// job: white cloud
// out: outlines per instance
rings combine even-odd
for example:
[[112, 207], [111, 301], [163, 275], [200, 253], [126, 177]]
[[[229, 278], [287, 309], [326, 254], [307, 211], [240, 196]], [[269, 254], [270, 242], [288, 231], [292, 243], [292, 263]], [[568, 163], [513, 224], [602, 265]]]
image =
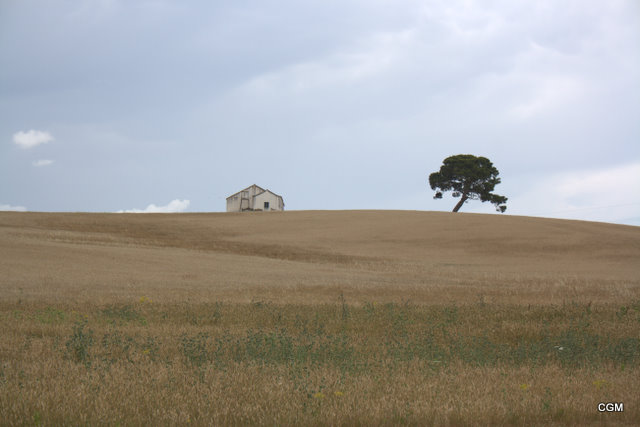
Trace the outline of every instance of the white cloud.
[[32, 162], [33, 166], [37, 167], [41, 167], [50, 165], [54, 163], [54, 160], [44, 159], [40, 160], [39, 160]]
[[531, 78], [530, 81], [525, 83], [532, 88], [530, 98], [525, 100], [514, 107], [510, 111], [511, 115], [521, 119], [527, 119], [540, 114], [552, 114], [567, 107], [567, 105], [574, 105], [586, 91], [585, 85], [576, 78], [552, 76], [554, 77]]
[[175, 199], [168, 204], [164, 206], [157, 206], [153, 204], [148, 205], [145, 209], [141, 209], [121, 210], [116, 213], [172, 213], [183, 212], [188, 208], [190, 204], [190, 200], [183, 200]]
[[276, 94], [283, 91], [294, 93], [317, 90], [321, 91], [333, 86], [350, 85], [375, 77], [390, 71], [396, 62], [403, 60], [410, 54], [409, 50], [415, 42], [416, 32], [412, 29], [405, 29], [395, 32], [383, 32], [374, 34], [354, 46], [342, 49], [335, 53], [305, 62], [287, 66], [272, 72], [256, 76], [241, 87], [241, 91], [250, 96], [267, 93]]
[[533, 185], [521, 195], [511, 198], [508, 203], [510, 213], [520, 215], [526, 215], [611, 222], [625, 222], [626, 219], [640, 216], [640, 204], [633, 196], [640, 193], [640, 163], [630, 164], [595, 170], [581, 170], [555, 174]]
[[6, 204], [0, 204], [0, 211], [25, 211], [27, 210], [26, 207], [20, 206], [14, 206]]
[[50, 142], [54, 139], [50, 133], [36, 130], [33, 129], [26, 132], [20, 131], [13, 135], [13, 139], [14, 143], [24, 149], [28, 149], [43, 144]]
[[593, 196], [597, 196], [602, 200], [608, 200], [609, 202], [624, 201], [629, 201], [629, 196], [640, 193], [640, 163], [633, 164], [601, 170], [582, 171], [575, 173], [571, 173], [564, 176], [558, 186], [558, 191], [566, 197], [579, 200]]

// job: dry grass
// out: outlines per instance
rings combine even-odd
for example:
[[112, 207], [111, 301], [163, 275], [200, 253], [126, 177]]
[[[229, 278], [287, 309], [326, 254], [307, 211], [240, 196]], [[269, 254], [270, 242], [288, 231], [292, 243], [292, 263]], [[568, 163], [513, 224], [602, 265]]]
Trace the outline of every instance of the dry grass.
[[[361, 211], [357, 212], [292, 212], [268, 214], [201, 214], [155, 215], [0, 213], [0, 419], [9, 424], [78, 425], [200, 424], [481, 425], [532, 425], [637, 424], [640, 420], [640, 394], [636, 393], [640, 367], [640, 228], [606, 224], [503, 216], [434, 213]], [[624, 402], [625, 413], [600, 414], [597, 402]]]

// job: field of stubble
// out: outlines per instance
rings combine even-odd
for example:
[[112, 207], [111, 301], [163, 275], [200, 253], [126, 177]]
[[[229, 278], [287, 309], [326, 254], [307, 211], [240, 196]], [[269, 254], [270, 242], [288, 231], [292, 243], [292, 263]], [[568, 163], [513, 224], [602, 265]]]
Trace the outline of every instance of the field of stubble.
[[[640, 227], [509, 216], [400, 211], [302, 211], [278, 213], [215, 214], [96, 214], [0, 212], [0, 421], [13, 425], [254, 425], [632, 425], [640, 423]], [[599, 402], [623, 402], [624, 413], [599, 413]]]

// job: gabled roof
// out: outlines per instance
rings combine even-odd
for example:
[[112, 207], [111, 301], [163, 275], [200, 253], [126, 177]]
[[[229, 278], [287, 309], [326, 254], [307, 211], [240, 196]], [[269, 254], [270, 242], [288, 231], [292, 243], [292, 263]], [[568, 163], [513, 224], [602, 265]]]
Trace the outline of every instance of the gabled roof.
[[260, 192], [264, 192], [266, 190], [261, 187], [255, 184], [252, 185], [231, 195], [226, 198], [227, 199], [228, 199], [237, 195], [244, 191], [251, 189], [253, 187], [255, 187], [263, 191]]
[[279, 195], [267, 189], [259, 193], [258, 193], [253, 196], [254, 198], [262, 194], [267, 192], [277, 197], [278, 198], [282, 199], [282, 196]]

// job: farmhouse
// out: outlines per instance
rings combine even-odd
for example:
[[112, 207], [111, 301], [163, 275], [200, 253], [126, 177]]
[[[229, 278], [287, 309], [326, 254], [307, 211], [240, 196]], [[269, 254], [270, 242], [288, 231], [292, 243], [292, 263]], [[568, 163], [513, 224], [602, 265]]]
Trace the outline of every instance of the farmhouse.
[[227, 212], [258, 211], [284, 211], [284, 204], [282, 196], [276, 194], [267, 189], [264, 189], [254, 184], [226, 198], [227, 206]]

